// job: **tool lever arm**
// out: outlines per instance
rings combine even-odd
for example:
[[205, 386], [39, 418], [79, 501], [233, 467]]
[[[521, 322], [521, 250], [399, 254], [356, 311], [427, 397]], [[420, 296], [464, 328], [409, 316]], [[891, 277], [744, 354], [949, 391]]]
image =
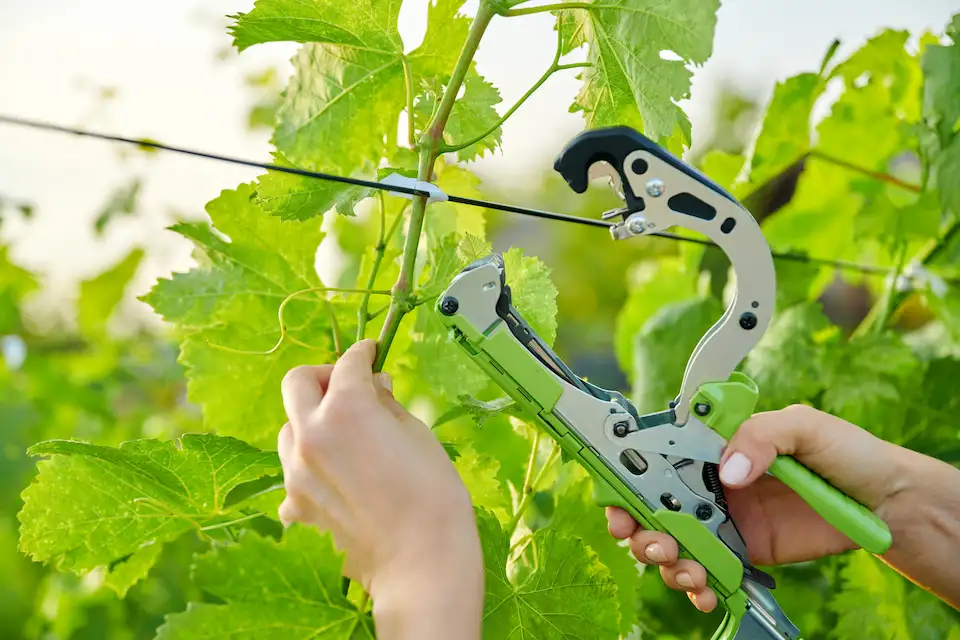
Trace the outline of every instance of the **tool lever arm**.
[[[779, 454], [768, 471], [793, 490], [822, 517], [839, 531], [865, 550], [877, 554], [885, 553], [892, 545], [892, 536], [887, 524], [866, 507], [836, 488], [826, 480], [792, 457]], [[755, 383], [737, 371], [728, 381], [705, 384], [699, 389], [693, 400], [694, 406], [703, 407], [706, 414], [700, 419], [728, 441], [733, 438], [741, 423], [750, 415], [757, 391]], [[713, 411], [721, 406], [733, 410]], [[736, 410], [750, 407], [748, 411]]]

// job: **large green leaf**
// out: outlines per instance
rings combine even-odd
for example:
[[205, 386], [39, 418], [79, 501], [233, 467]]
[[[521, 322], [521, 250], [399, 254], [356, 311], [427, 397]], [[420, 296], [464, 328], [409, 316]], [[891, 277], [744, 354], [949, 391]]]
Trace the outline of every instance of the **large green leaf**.
[[[582, 73], [583, 85], [572, 109], [583, 112], [588, 128], [618, 125], [632, 126], [656, 141], [663, 141], [679, 130], [688, 144], [691, 140], [690, 121], [675, 102], [689, 97], [691, 72], [685, 65], [704, 63], [712, 52], [714, 30], [719, 2], [715, 0], [683, 0], [666, 4], [657, 0], [618, 0], [614, 2], [596, 2], [597, 8], [576, 10], [562, 14], [562, 19], [572, 24], [561, 27], [574, 44], [583, 41], [589, 44], [588, 60], [592, 65]], [[673, 57], [661, 56], [662, 51], [671, 52]]]
[[[494, 107], [502, 101], [499, 92], [492, 84], [485, 80], [471, 67], [465, 77], [462, 97], [455, 102], [444, 130], [443, 138], [446, 143], [452, 145], [461, 145], [490, 131], [487, 135], [477, 142], [457, 151], [457, 155], [460, 160], [469, 161], [482, 157], [487, 151], [493, 152], [500, 146], [502, 131], [500, 127], [496, 126], [500, 116]], [[416, 121], [418, 130], [424, 130], [437, 105], [437, 95], [430, 93], [418, 102], [415, 109]]]
[[396, 0], [363, 0], [344, 4], [328, 0], [306, 3], [295, 0], [258, 0], [250, 13], [236, 15], [231, 30], [240, 50], [262, 42], [288, 41], [305, 43], [293, 60], [294, 71], [278, 111], [274, 143], [287, 160], [304, 168], [337, 170], [342, 173], [372, 172], [382, 158], [390, 155], [399, 115], [406, 105], [405, 67], [410, 69], [410, 90], [419, 93], [425, 80], [433, 81], [451, 72], [469, 26], [469, 20], [456, 15], [463, 0], [442, 0], [428, 10], [428, 28], [420, 47], [406, 55], [397, 24], [401, 3]]
[[508, 573], [509, 537], [494, 517], [479, 511], [478, 520], [486, 569], [486, 593], [483, 623], [483, 638], [491, 640], [518, 640], [522, 638], [538, 638], [542, 640], [561, 640], [569, 638], [616, 639], [618, 635], [619, 609], [617, 598], [617, 587], [606, 568], [599, 562], [595, 553], [586, 548], [578, 538], [565, 536], [549, 529], [538, 531], [533, 537], [536, 553], [535, 568], [525, 572], [521, 580], [514, 583]]
[[[342, 302], [328, 302], [323, 292], [312, 292], [291, 300], [285, 309], [285, 322], [291, 337], [313, 348], [307, 348], [287, 340], [270, 353], [281, 337], [278, 315], [279, 306], [289, 294], [322, 286], [315, 267], [317, 249], [323, 236], [318, 219], [295, 225], [267, 215], [251, 200], [252, 186], [242, 184], [237, 190], [224, 192], [206, 207], [216, 230], [198, 223], [180, 223], [173, 229], [193, 242], [202, 256], [202, 265], [187, 273], [161, 280], [144, 299], [167, 320], [189, 330], [181, 346], [181, 361], [187, 369], [189, 399], [202, 406], [206, 426], [220, 433], [240, 437], [261, 447], [275, 447], [277, 432], [285, 420], [280, 393], [280, 382], [288, 370], [300, 364], [317, 364], [334, 360], [331, 319]], [[347, 328], [338, 323], [341, 334], [348, 335]]]
[[550, 525], [559, 534], [579, 537], [596, 554], [600, 562], [606, 567], [617, 586], [617, 595], [619, 603], [621, 633], [627, 635], [637, 620], [641, 569], [628, 547], [624, 546], [610, 534], [604, 510], [593, 501], [593, 481], [579, 465], [567, 463], [569, 480], [557, 489], [555, 510]]
[[[229, 492], [241, 484], [281, 471], [276, 453], [262, 452], [238, 440], [204, 434], [186, 435], [176, 442], [141, 440], [126, 442], [117, 449], [71, 441], [46, 441], [33, 446], [28, 453], [49, 458], [40, 462], [37, 480], [23, 492], [24, 506], [18, 517], [22, 523], [20, 549], [35, 560], [77, 573], [91, 570], [134, 554], [127, 569], [143, 574], [146, 562], [157, 555], [147, 548], [173, 539], [193, 528], [230, 520], [243, 503], [225, 506]], [[114, 576], [117, 583], [127, 587], [134, 576]]]
[[36, 277], [30, 272], [16, 265], [9, 257], [9, 249], [6, 245], [0, 244], [0, 333], [14, 333], [19, 331], [21, 327], [21, 318], [20, 305], [25, 298], [39, 289], [39, 283]]
[[336, 549], [330, 535], [308, 526], [297, 524], [286, 529], [282, 542], [263, 537], [252, 531], [245, 531], [239, 542], [200, 556], [195, 563], [194, 574], [199, 587], [219, 599], [221, 603], [191, 603], [185, 612], [169, 615], [157, 634], [157, 640], [171, 640], [189, 637], [271, 640], [320, 637], [331, 640], [357, 640], [374, 638], [372, 619], [358, 610], [343, 596], [340, 588], [343, 554]]

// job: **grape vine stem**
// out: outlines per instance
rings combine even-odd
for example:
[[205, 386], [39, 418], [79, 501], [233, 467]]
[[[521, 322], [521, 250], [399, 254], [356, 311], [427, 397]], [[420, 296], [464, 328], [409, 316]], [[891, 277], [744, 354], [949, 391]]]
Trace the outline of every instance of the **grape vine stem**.
[[[486, 0], [481, 0], [479, 7], [437, 110], [419, 141], [418, 180], [430, 182], [443, 132], [457, 97], [486, 29], [496, 14], [495, 6]], [[415, 269], [426, 207], [426, 197], [414, 196], [402, 259], [400, 274], [393, 288], [391, 302], [378, 341], [378, 349], [373, 368], [377, 372], [381, 371], [402, 319], [413, 308], [411, 291], [415, 281]]]

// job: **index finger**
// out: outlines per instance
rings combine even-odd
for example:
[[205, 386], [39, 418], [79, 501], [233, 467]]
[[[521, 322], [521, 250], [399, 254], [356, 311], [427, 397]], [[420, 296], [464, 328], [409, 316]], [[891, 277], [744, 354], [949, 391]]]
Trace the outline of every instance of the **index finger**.
[[359, 392], [372, 395], [376, 393], [377, 389], [372, 367], [376, 353], [376, 341], [368, 339], [355, 343], [348, 348], [334, 366], [328, 386], [328, 393], [339, 392], [348, 392], [352, 394]]
[[281, 390], [284, 408], [288, 418], [295, 431], [299, 431], [306, 422], [310, 414], [317, 409], [324, 395], [324, 387], [327, 387], [334, 367], [330, 365], [313, 366], [309, 365], [302, 365], [292, 369], [286, 374], [281, 383]]

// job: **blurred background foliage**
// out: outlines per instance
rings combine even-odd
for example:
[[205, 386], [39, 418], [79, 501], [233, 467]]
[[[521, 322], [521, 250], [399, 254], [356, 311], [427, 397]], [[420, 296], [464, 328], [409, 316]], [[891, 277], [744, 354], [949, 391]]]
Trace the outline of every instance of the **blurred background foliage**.
[[[121, 600], [96, 573], [80, 578], [32, 563], [17, 552], [19, 493], [31, 480], [35, 464], [23, 453], [31, 443], [50, 438], [77, 438], [108, 446], [139, 437], [162, 438], [203, 430], [198, 409], [186, 401], [176, 335], [137, 314], [123, 313], [128, 287], [146, 253], [137, 247], [102, 273], [84, 281], [55, 317], [31, 309], [31, 298], [44, 288], [42, 277], [20, 268], [0, 245], [0, 577], [0, 637], [57, 640], [151, 638], [167, 612], [182, 610], [197, 595], [188, 575], [190, 559], [200, 543], [190, 535], [166, 546], [158, 565]], [[829, 75], [803, 74], [779, 84], [769, 105], [729, 88], [715, 104], [714, 134], [688, 159], [743, 197], [777, 249], [894, 266], [905, 250], [911, 255], [956, 221], [957, 212], [921, 196], [911, 197], [822, 159], [834, 154], [863, 168], [926, 184], [931, 178], [929, 158], [948, 142], [925, 138], [917, 131], [926, 108], [919, 54], [904, 47], [906, 33], [883, 32]], [[798, 263], [778, 262], [781, 318], [770, 330], [772, 337], [744, 365], [760, 380], [766, 408], [802, 400], [869, 419], [875, 411], [902, 411], [883, 436], [960, 464], [960, 432], [953, 408], [960, 353], [960, 307], [953, 301], [932, 309], [924, 290], [888, 292], [884, 280]], [[692, 347], [721, 313], [730, 282], [723, 257], [695, 245], [650, 238], [614, 245], [604, 230], [486, 212], [487, 233], [496, 250], [517, 246], [547, 263], [559, 291], [556, 351], [579, 373], [599, 385], [629, 391], [642, 408], [660, 408], [675, 392]], [[849, 637], [935, 638], [941, 620], [957, 615], [865, 556], [846, 561], [828, 560], [772, 571], [781, 582], [776, 597], [809, 638], [826, 637], [830, 629], [846, 629]], [[494, 184], [462, 183], [486, 197], [589, 218], [620, 203], [603, 184], [574, 199], [565, 183], [545, 166], [541, 179], [522, 190], [501, 191]], [[686, 638], [709, 638], [720, 615], [698, 616], [651, 572], [640, 582], [641, 636], [663, 638], [666, 627]], [[377, 236], [375, 219], [363, 215], [334, 220], [332, 237], [346, 256], [341, 279], [353, 283], [361, 264], [350, 259]], [[272, 127], [281, 82], [278, 70], [268, 68], [250, 77], [249, 127]], [[854, 350], [846, 340], [871, 323], [869, 312], [884, 295], [893, 295], [891, 323], [911, 349], [881, 339]], [[110, 195], [94, 223], [99, 234], [118, 216], [136, 217], [138, 192], [148, 176], [133, 176]], [[733, 185], [760, 125], [777, 143], [759, 151], [781, 154], [779, 163], [764, 159], [771, 172]], [[809, 109], [830, 82], [846, 88], [818, 127], [821, 142], [812, 148], [808, 134]], [[941, 243], [927, 264], [945, 276], [960, 275], [960, 236]], [[540, 527], [554, 515], [549, 490], [536, 498], [527, 523]], [[29, 204], [0, 198], [0, 217], [44, 215]], [[493, 415], [484, 425], [494, 433], [510, 433], [505, 415]]]

